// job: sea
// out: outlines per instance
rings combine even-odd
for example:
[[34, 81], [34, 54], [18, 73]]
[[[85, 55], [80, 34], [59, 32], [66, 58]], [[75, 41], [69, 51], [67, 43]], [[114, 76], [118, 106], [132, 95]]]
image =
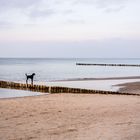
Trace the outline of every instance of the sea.
[[[95, 78], [99, 78], [118, 77], [139, 76], [140, 76], [140, 67], [113, 67], [109, 66], [105, 67], [101, 66], [79, 66], [75, 64], [78, 63], [85, 63], [112, 64], [140, 64], [140, 58], [0, 58], [0, 80], [12, 81], [17, 82], [21, 82], [25, 83], [26, 78], [25, 74], [30, 74], [34, 73], [36, 74], [34, 80], [35, 83], [41, 83], [45, 84], [49, 83], [50, 84], [57, 81], [58, 85], [58, 81], [69, 80], [67, 79]], [[82, 84], [82, 87], [84, 87], [84, 84]], [[84, 83], [87, 84], [87, 82]]]

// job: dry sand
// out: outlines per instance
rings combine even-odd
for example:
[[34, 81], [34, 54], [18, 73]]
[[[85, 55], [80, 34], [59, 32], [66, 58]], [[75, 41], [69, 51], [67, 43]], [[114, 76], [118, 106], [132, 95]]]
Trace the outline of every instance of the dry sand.
[[29, 97], [9, 99], [0, 99], [0, 140], [140, 140], [140, 97], [136, 96], [104, 95], [97, 95], [69, 94], [52, 94], [46, 95], [33, 97]]

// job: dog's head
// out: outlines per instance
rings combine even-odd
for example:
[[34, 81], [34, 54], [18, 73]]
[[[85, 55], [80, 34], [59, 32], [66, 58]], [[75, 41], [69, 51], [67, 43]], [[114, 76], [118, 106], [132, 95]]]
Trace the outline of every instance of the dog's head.
[[35, 74], [36, 73], [31, 74], [34, 76]]

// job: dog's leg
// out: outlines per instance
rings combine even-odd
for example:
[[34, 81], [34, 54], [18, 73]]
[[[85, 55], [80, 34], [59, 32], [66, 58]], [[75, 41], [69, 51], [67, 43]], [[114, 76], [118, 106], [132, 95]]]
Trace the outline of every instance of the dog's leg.
[[33, 77], [31, 80], [32, 83], [31, 83], [33, 87]]
[[26, 82], [27, 88], [28, 86], [28, 79], [27, 77]]

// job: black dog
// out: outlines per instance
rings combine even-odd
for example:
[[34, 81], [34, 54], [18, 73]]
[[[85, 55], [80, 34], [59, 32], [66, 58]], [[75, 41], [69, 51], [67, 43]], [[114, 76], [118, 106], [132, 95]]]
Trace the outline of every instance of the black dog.
[[28, 79], [31, 79], [31, 83], [33, 86], [33, 79], [35, 75], [35, 73], [34, 73], [31, 75], [24, 74], [26, 75], [26, 83], [28, 86]]

